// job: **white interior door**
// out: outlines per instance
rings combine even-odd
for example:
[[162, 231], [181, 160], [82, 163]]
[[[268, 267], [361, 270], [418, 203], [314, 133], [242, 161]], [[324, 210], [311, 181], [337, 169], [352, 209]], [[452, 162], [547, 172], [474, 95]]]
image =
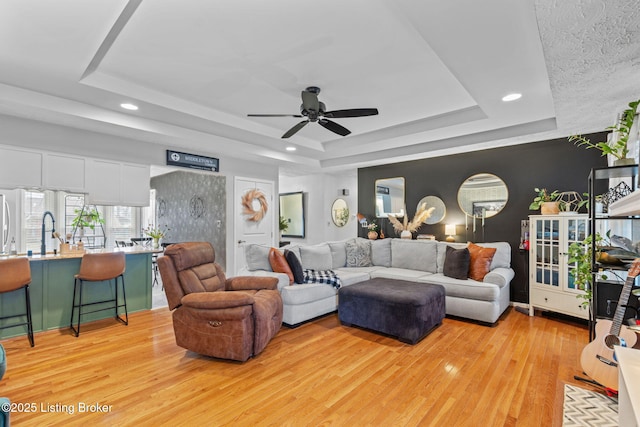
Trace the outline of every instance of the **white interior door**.
[[[245, 263], [244, 246], [252, 243], [273, 246], [275, 241], [275, 225], [274, 216], [278, 209], [273, 193], [274, 181], [264, 181], [247, 178], [235, 178], [234, 198], [235, 248], [235, 267], [234, 276]], [[248, 202], [252, 213], [248, 214], [244, 213], [243, 201]], [[254, 196], [253, 199], [247, 196]], [[256, 216], [261, 217], [257, 220]]]

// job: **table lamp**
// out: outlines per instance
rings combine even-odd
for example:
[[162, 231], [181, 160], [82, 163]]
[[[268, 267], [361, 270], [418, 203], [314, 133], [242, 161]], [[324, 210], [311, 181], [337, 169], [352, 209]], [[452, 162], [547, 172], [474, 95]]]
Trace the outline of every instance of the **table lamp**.
[[456, 229], [456, 225], [454, 224], [447, 224], [445, 225], [445, 229], [446, 241], [449, 242], [455, 242]]

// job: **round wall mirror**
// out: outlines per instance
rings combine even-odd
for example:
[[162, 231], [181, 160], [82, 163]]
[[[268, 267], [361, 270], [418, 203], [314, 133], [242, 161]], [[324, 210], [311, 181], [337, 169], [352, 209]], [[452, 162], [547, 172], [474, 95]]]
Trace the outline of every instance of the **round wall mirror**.
[[332, 205], [331, 212], [332, 220], [334, 224], [338, 227], [342, 227], [346, 225], [349, 219], [349, 209], [347, 204], [345, 200], [339, 198], [334, 201]]
[[504, 207], [508, 200], [508, 190], [504, 181], [495, 175], [487, 173], [480, 173], [467, 178], [459, 188], [457, 197], [459, 206], [466, 215], [478, 218], [489, 218], [499, 213]]
[[446, 214], [446, 207], [443, 201], [439, 197], [435, 196], [426, 196], [419, 201], [416, 210], [417, 211], [424, 202], [427, 208], [435, 207], [435, 208], [430, 217], [423, 222], [426, 224], [437, 224], [443, 220]]

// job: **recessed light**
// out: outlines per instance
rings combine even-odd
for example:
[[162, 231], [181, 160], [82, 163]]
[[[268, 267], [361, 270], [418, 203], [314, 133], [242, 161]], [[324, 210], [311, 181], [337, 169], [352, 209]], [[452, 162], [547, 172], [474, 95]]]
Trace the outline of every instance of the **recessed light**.
[[507, 95], [505, 95], [502, 99], [502, 101], [507, 102], [516, 100], [521, 98], [523, 94], [519, 93], [511, 93]]
[[130, 103], [124, 103], [120, 104], [121, 107], [128, 110], [138, 110], [138, 106], [135, 105]]
[[296, 147], [291, 146], [287, 146], [286, 149], [288, 151], [296, 151]]

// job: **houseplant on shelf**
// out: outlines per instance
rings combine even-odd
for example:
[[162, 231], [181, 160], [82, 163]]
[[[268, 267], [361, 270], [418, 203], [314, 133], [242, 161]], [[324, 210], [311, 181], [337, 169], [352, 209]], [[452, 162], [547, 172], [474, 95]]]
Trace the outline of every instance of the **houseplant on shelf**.
[[147, 228], [143, 229], [143, 233], [153, 239], [153, 248], [155, 249], [159, 248], [160, 244], [160, 239], [166, 237], [170, 229], [165, 225], [163, 228], [159, 227], [152, 227], [150, 224]]
[[536, 210], [540, 209], [541, 214], [545, 215], [558, 214], [560, 210], [559, 208], [560, 202], [559, 200], [560, 194], [557, 190], [550, 192], [545, 188], [535, 188], [534, 190], [537, 194], [537, 195], [529, 206], [529, 210]]
[[611, 137], [612, 141], [593, 143], [581, 135], [572, 135], [567, 138], [577, 146], [582, 146], [588, 149], [595, 148], [601, 151], [603, 156], [610, 155], [615, 157], [614, 166], [619, 166], [623, 165], [634, 164], [635, 160], [627, 157], [629, 151], [628, 142], [640, 100], [628, 103], [629, 108], [624, 110], [617, 124], [606, 128], [606, 130], [614, 131]]
[[96, 208], [83, 207], [82, 209], [73, 209], [76, 216], [72, 221], [71, 224], [74, 229], [79, 229], [80, 238], [84, 237], [85, 228], [95, 229], [96, 225], [100, 224], [104, 224], [104, 220]]

